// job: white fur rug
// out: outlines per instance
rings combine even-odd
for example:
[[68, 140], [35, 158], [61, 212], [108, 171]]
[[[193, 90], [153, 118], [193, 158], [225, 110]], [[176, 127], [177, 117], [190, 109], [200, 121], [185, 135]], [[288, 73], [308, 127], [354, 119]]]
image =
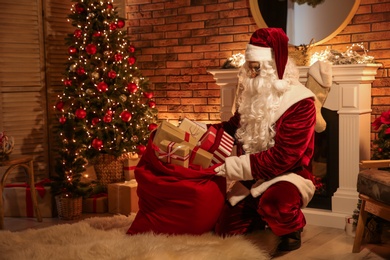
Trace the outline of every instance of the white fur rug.
[[173, 236], [148, 234], [129, 236], [126, 232], [135, 216], [116, 215], [112, 217], [94, 217], [72, 224], [63, 224], [40, 229], [31, 229], [19, 232], [0, 231], [0, 258], [6, 260], [23, 260], [32, 259], [47, 260], [75, 259], [89, 260], [119, 259], [128, 260], [132, 259], [141, 260], [216, 260], [270, 259], [268, 252], [256, 246], [242, 236], [224, 238], [208, 233], [200, 236], [182, 235]]

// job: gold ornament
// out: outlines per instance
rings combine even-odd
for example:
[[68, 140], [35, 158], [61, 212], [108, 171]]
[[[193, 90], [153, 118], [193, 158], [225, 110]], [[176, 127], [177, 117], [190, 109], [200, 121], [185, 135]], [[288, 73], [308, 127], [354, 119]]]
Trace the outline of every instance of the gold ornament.
[[125, 102], [127, 100], [127, 96], [123, 94], [119, 96], [119, 99], [123, 102]]

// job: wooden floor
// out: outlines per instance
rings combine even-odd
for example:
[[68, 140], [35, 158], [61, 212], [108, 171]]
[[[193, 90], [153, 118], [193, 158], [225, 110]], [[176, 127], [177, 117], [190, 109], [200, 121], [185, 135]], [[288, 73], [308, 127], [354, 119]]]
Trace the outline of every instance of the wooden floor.
[[[378, 244], [364, 245], [361, 252], [356, 254], [352, 253], [353, 237], [346, 234], [344, 230], [340, 229], [307, 225], [302, 234], [302, 246], [300, 249], [282, 254], [275, 255], [273, 259], [282, 260], [288, 259], [317, 260], [323, 259], [330, 260], [356, 260], [360, 259], [369, 260], [379, 260], [390, 259], [390, 231], [388, 227], [383, 235], [384, 244]], [[71, 223], [77, 221], [71, 221], [61, 220], [57, 218], [44, 218], [42, 222], [37, 222], [37, 220], [33, 218], [14, 218], [6, 217], [4, 221], [4, 229], [12, 231], [20, 231], [31, 228], [41, 228], [64, 223]], [[102, 214], [96, 215], [88, 214], [84, 214], [83, 218], [98, 216], [111, 216], [108, 214]]]

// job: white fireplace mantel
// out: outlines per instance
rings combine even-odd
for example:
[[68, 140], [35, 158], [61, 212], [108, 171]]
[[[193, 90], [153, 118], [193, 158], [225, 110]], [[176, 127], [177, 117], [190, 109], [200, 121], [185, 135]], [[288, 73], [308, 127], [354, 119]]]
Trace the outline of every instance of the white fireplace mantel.
[[[352, 215], [358, 200], [358, 194], [356, 189], [357, 179], [357, 175], [359, 171], [359, 161], [370, 158], [371, 116], [371, 85], [375, 78], [379, 64], [351, 64], [349, 65], [335, 65], [332, 70], [333, 78], [333, 84], [324, 105], [324, 107], [333, 111], [337, 111], [339, 115], [339, 186], [332, 198], [332, 209], [328, 210], [308, 208], [304, 209], [304, 213], [308, 224], [331, 227], [341, 228], [345, 228], [345, 217]], [[232, 106], [236, 92], [237, 80], [237, 69], [208, 70], [214, 77], [221, 90], [221, 121], [229, 120], [232, 114]], [[307, 73], [310, 67], [299, 67], [300, 75], [300, 80], [304, 85], [307, 80]]]

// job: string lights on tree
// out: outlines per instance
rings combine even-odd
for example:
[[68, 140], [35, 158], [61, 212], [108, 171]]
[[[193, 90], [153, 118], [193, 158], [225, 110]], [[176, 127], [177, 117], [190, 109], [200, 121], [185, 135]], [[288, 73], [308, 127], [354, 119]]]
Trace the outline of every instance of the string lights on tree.
[[73, 0], [73, 4], [67, 19], [76, 28], [66, 39], [69, 56], [66, 63], [66, 69], [62, 80], [64, 88], [57, 101], [54, 108], [58, 117], [57, 131], [60, 138], [59, 161], [56, 169], [60, 179], [68, 180], [69, 187], [64, 187], [68, 191], [72, 190], [72, 185], [77, 184], [87, 162], [93, 160], [101, 154], [108, 154], [117, 157], [127, 153], [135, 153], [142, 154], [149, 138], [149, 133], [157, 127], [156, 121], [157, 111], [153, 93], [149, 88], [148, 80], [141, 73], [137, 66], [136, 49], [126, 36], [125, 19], [120, 17], [114, 7], [113, 0], [98, 1], [94, 0]]

